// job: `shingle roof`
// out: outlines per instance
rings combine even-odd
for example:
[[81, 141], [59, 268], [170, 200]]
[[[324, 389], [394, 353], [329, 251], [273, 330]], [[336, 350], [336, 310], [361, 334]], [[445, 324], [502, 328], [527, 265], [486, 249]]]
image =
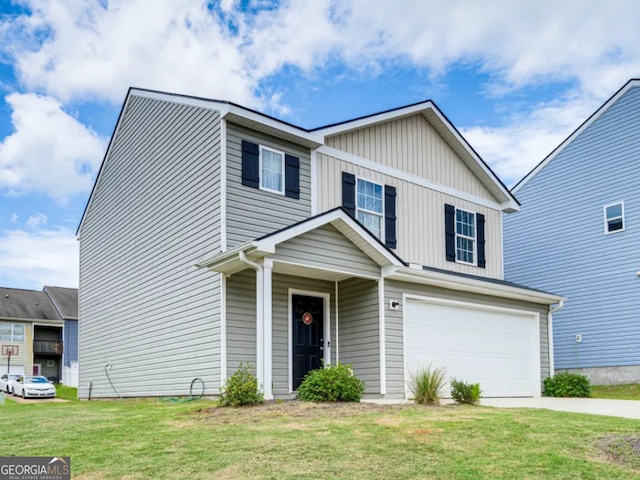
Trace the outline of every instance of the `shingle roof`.
[[62, 317], [66, 319], [78, 319], [78, 289], [61, 287], [45, 286], [44, 290], [49, 296]]
[[10, 318], [30, 320], [62, 320], [47, 294], [43, 291], [38, 291], [0, 287], [0, 318]]

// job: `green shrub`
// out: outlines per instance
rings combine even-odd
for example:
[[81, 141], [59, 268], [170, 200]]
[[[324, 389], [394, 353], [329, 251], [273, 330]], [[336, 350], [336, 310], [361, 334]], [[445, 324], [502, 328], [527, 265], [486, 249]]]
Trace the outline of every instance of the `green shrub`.
[[433, 368], [430, 366], [427, 368], [422, 368], [415, 371], [409, 372], [409, 387], [413, 395], [415, 402], [419, 404], [432, 405], [438, 405], [440, 395], [445, 384], [445, 369], [441, 368]]
[[305, 377], [298, 389], [298, 398], [305, 401], [320, 402], [359, 402], [364, 393], [365, 387], [364, 382], [355, 376], [352, 371], [350, 365], [343, 365], [339, 363], [335, 366], [330, 366], [310, 371]]
[[264, 397], [259, 388], [258, 381], [249, 364], [245, 364], [241, 363], [239, 367], [225, 383], [221, 389], [221, 393], [219, 402], [221, 406], [230, 406], [234, 407], [258, 405], [264, 403]]
[[562, 372], [544, 380], [544, 395], [554, 397], [591, 397], [591, 385], [589, 379], [585, 376], [568, 372]]
[[471, 384], [452, 378], [450, 383], [451, 387], [451, 395], [454, 401], [458, 403], [475, 405], [479, 403], [481, 391], [479, 383]]

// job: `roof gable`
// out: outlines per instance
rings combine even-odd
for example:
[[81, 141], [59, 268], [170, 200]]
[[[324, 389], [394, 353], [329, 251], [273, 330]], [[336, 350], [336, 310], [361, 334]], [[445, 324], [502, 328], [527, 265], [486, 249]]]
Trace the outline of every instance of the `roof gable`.
[[59, 287], [45, 286], [44, 291], [50, 298], [61, 317], [65, 319], [78, 319], [78, 289]]
[[627, 93], [630, 89], [640, 87], [640, 79], [631, 79], [613, 95], [575, 130], [546, 157], [518, 182], [511, 190], [515, 194], [520, 190], [528, 183], [543, 169], [558, 156], [572, 143], [580, 136], [621, 98]]
[[423, 116], [455, 153], [486, 188], [500, 203], [505, 204], [505, 211], [514, 211], [519, 209], [519, 204], [510, 191], [471, 146], [432, 100], [422, 102], [332, 125], [312, 130], [327, 138], [405, 118], [419, 114]]

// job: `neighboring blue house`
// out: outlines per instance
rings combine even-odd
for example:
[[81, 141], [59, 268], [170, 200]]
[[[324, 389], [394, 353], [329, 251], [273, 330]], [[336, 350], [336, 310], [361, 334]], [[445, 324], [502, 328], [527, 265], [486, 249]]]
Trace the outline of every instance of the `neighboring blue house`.
[[633, 79], [625, 85], [519, 183], [513, 190], [522, 206], [519, 212], [504, 216], [505, 276], [508, 280], [569, 297], [564, 307], [553, 316], [553, 343], [556, 369], [569, 370], [588, 375], [594, 384], [640, 383], [640, 80]]
[[60, 316], [64, 320], [63, 337], [64, 346], [63, 353], [63, 366], [61, 374], [62, 383], [68, 386], [78, 387], [78, 289], [58, 287], [45, 286], [44, 291], [46, 292]]

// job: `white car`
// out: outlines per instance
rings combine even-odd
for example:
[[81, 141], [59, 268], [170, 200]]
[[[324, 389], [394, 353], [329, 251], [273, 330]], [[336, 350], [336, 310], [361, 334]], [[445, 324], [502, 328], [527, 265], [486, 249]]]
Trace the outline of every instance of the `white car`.
[[47, 378], [40, 376], [20, 376], [12, 382], [12, 393], [23, 398], [54, 398], [56, 395], [56, 388], [51, 384]]
[[12, 383], [14, 381], [21, 375], [18, 374], [4, 374], [0, 376], [0, 391], [7, 393], [7, 394], [11, 393]]

